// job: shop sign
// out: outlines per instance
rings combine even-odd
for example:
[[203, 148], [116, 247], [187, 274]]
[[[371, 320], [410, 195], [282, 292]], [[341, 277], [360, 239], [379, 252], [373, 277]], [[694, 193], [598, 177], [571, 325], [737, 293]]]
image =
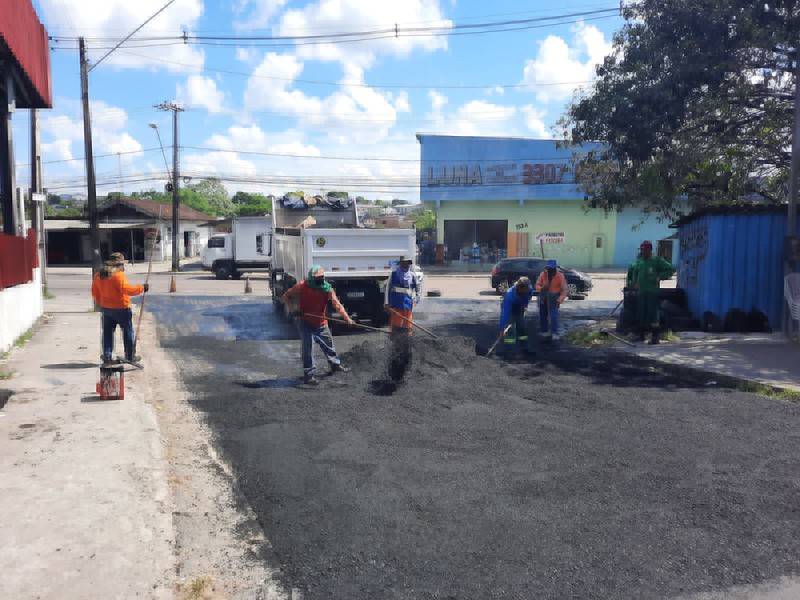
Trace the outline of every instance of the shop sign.
[[565, 232], [548, 232], [546, 233], [542, 233], [536, 234], [535, 239], [535, 243], [565, 243]]
[[578, 167], [573, 168], [567, 163], [494, 163], [430, 166], [424, 170], [424, 186], [469, 186], [492, 185], [513, 185], [517, 184], [530, 185], [572, 183], [576, 180], [578, 176], [568, 177], [566, 173], [573, 173], [577, 176]]

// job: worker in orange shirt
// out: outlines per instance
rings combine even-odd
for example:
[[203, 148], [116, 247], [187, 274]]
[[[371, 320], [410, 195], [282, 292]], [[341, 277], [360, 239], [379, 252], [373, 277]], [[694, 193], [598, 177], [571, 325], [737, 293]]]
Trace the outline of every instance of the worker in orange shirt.
[[557, 260], [547, 260], [546, 267], [540, 274], [533, 288], [538, 292], [538, 299], [540, 319], [540, 331], [542, 335], [555, 341], [559, 339], [558, 328], [558, 311], [561, 304], [568, 295], [568, 290], [565, 277], [558, 269]]
[[130, 285], [124, 273], [124, 257], [122, 253], [112, 253], [105, 265], [94, 277], [91, 289], [92, 295], [96, 303], [100, 305], [102, 312], [103, 342], [103, 350], [102, 359], [104, 364], [111, 364], [113, 358], [115, 329], [118, 325], [122, 331], [125, 356], [125, 360], [132, 362], [139, 362], [141, 357], [134, 355], [134, 336], [130, 296], [140, 295], [149, 291], [149, 285]]

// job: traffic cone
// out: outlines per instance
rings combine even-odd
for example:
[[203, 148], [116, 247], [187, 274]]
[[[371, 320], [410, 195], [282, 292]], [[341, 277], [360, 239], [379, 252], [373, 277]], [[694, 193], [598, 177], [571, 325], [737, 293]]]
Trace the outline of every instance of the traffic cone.
[[177, 292], [176, 280], [174, 274], [171, 278], [171, 280], [169, 290], [170, 293], [174, 293]]
[[246, 280], [244, 292], [246, 294], [252, 293], [252, 287], [248, 276]]

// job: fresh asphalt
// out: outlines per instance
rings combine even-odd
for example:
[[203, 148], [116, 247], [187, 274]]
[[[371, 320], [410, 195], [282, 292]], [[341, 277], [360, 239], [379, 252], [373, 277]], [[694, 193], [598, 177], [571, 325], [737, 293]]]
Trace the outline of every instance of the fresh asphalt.
[[335, 330], [337, 348], [354, 371], [325, 377], [318, 390], [300, 385], [299, 342], [293, 328], [276, 315], [268, 297], [172, 297], [165, 294], [148, 297], [148, 308], [156, 315], [161, 344], [172, 353], [194, 405], [205, 414], [249, 504], [253, 507], [272, 546], [263, 553], [281, 572], [285, 585], [303, 590], [305, 598], [620, 598], [675, 598], [797, 575], [800, 546], [799, 492], [800, 416], [797, 405], [739, 392], [695, 385], [575, 349], [534, 345], [537, 354], [505, 360], [481, 356], [496, 334], [497, 303], [426, 299], [418, 318], [440, 335], [458, 337], [432, 341], [417, 335], [411, 372], [399, 387], [386, 379], [387, 341], [382, 334]]

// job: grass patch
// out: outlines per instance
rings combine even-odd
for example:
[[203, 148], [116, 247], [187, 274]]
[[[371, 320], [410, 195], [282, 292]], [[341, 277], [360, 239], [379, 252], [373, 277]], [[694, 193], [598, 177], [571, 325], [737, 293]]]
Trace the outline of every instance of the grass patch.
[[203, 600], [207, 598], [206, 593], [211, 583], [211, 578], [206, 576], [197, 577], [187, 584], [178, 584], [177, 589], [180, 600]]
[[752, 393], [768, 399], [773, 399], [796, 403], [800, 403], [800, 391], [785, 389], [774, 388], [767, 385], [750, 382], [743, 382], [737, 386], [739, 390]]
[[20, 347], [26, 344], [33, 336], [34, 328], [32, 327], [21, 335], [15, 342], [15, 346]]
[[12, 372], [14, 371], [8, 371], [4, 369], [0, 369], [0, 380], [7, 380], [12, 378], [14, 373]]
[[576, 327], [566, 332], [563, 339], [568, 343], [573, 345], [586, 347], [611, 344], [616, 341], [608, 335], [604, 335], [597, 329], [589, 327]]
[[671, 330], [666, 331], [661, 333], [659, 337], [663, 341], [669, 341], [673, 342], [682, 340], [680, 336]]
[[55, 295], [50, 293], [49, 291], [45, 290], [43, 294], [43, 298], [47, 300], [51, 300], [56, 298], [56, 296]]

